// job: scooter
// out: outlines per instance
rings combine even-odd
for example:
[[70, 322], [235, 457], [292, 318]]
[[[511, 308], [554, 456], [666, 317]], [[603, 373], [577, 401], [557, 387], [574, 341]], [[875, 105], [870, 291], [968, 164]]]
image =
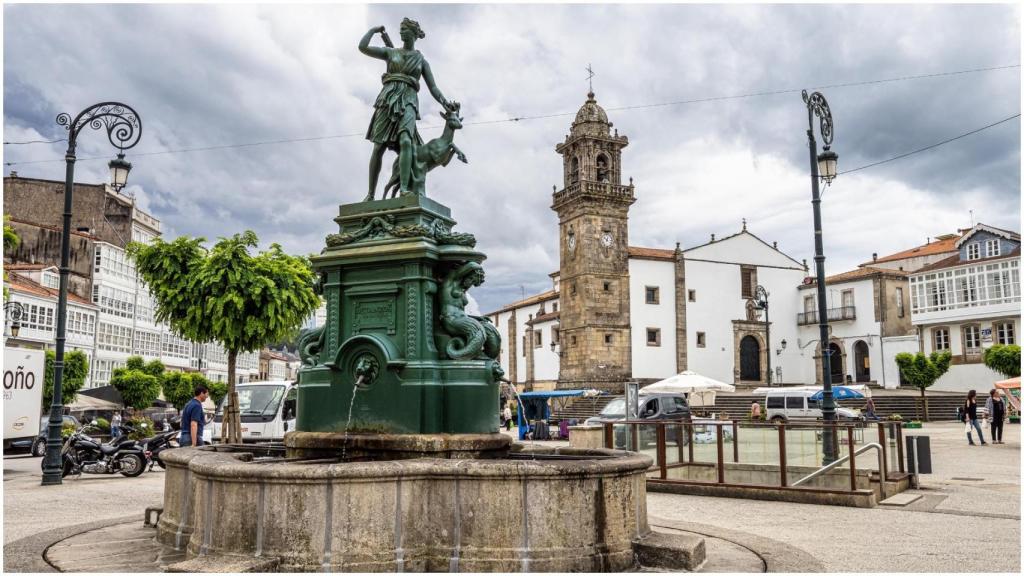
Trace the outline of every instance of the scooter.
[[[108, 443], [102, 443], [86, 434], [86, 426], [65, 438], [62, 450], [62, 476], [87, 474], [112, 474], [119, 473], [127, 477], [137, 477], [145, 471], [145, 456], [142, 448], [137, 441], [129, 439], [127, 435], [113, 439]], [[134, 430], [125, 424], [121, 426], [129, 432]], [[95, 419], [89, 426], [97, 429]]]

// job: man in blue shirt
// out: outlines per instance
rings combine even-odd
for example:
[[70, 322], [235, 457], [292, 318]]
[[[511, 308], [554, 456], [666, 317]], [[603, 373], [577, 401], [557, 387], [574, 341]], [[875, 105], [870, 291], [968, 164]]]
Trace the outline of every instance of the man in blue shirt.
[[193, 447], [203, 445], [203, 431], [205, 420], [202, 404], [208, 397], [209, 393], [208, 389], [205, 385], [199, 384], [194, 389], [194, 398], [188, 402], [182, 411], [180, 440], [179, 441], [181, 447]]

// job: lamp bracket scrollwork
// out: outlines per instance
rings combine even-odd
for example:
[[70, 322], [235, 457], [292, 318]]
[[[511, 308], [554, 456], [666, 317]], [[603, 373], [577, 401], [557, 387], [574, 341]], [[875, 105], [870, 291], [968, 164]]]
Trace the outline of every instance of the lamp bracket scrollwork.
[[812, 118], [811, 115], [817, 115], [820, 121], [820, 130], [825, 149], [829, 149], [833, 139], [833, 122], [830, 108], [824, 96], [819, 92], [814, 92], [808, 96], [807, 90], [802, 90], [802, 99], [807, 104], [809, 113], [809, 130]]
[[142, 126], [140, 117], [134, 109], [127, 105], [116, 102], [103, 102], [89, 107], [81, 112], [72, 120], [70, 114], [62, 113], [57, 116], [56, 123], [64, 127], [69, 133], [69, 151], [73, 153], [78, 134], [87, 125], [95, 130], [105, 129], [107, 133], [108, 138], [112, 145], [122, 151], [131, 148], [137, 144], [141, 136]]

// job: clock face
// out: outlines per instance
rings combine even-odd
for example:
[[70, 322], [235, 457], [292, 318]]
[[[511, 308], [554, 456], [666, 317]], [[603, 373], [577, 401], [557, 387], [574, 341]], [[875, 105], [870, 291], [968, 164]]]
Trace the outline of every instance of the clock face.
[[604, 232], [601, 237], [601, 242], [603, 246], [608, 247], [612, 246], [612, 236], [610, 232]]
[[567, 244], [570, 251], [574, 251], [574, 250], [576, 246], [576, 239], [575, 234], [569, 234], [567, 240]]

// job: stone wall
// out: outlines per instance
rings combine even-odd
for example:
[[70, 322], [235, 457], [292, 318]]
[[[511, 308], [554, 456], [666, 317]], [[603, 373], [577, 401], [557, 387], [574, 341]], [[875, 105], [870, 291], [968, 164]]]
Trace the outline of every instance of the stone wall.
[[[73, 188], [72, 209], [72, 231], [82, 228], [89, 228], [89, 234], [99, 241], [110, 243], [123, 248], [131, 239], [133, 206], [132, 199], [107, 192], [105, 185], [74, 184]], [[20, 221], [58, 229], [63, 226], [64, 182], [17, 177], [4, 177], [4, 213]]]

